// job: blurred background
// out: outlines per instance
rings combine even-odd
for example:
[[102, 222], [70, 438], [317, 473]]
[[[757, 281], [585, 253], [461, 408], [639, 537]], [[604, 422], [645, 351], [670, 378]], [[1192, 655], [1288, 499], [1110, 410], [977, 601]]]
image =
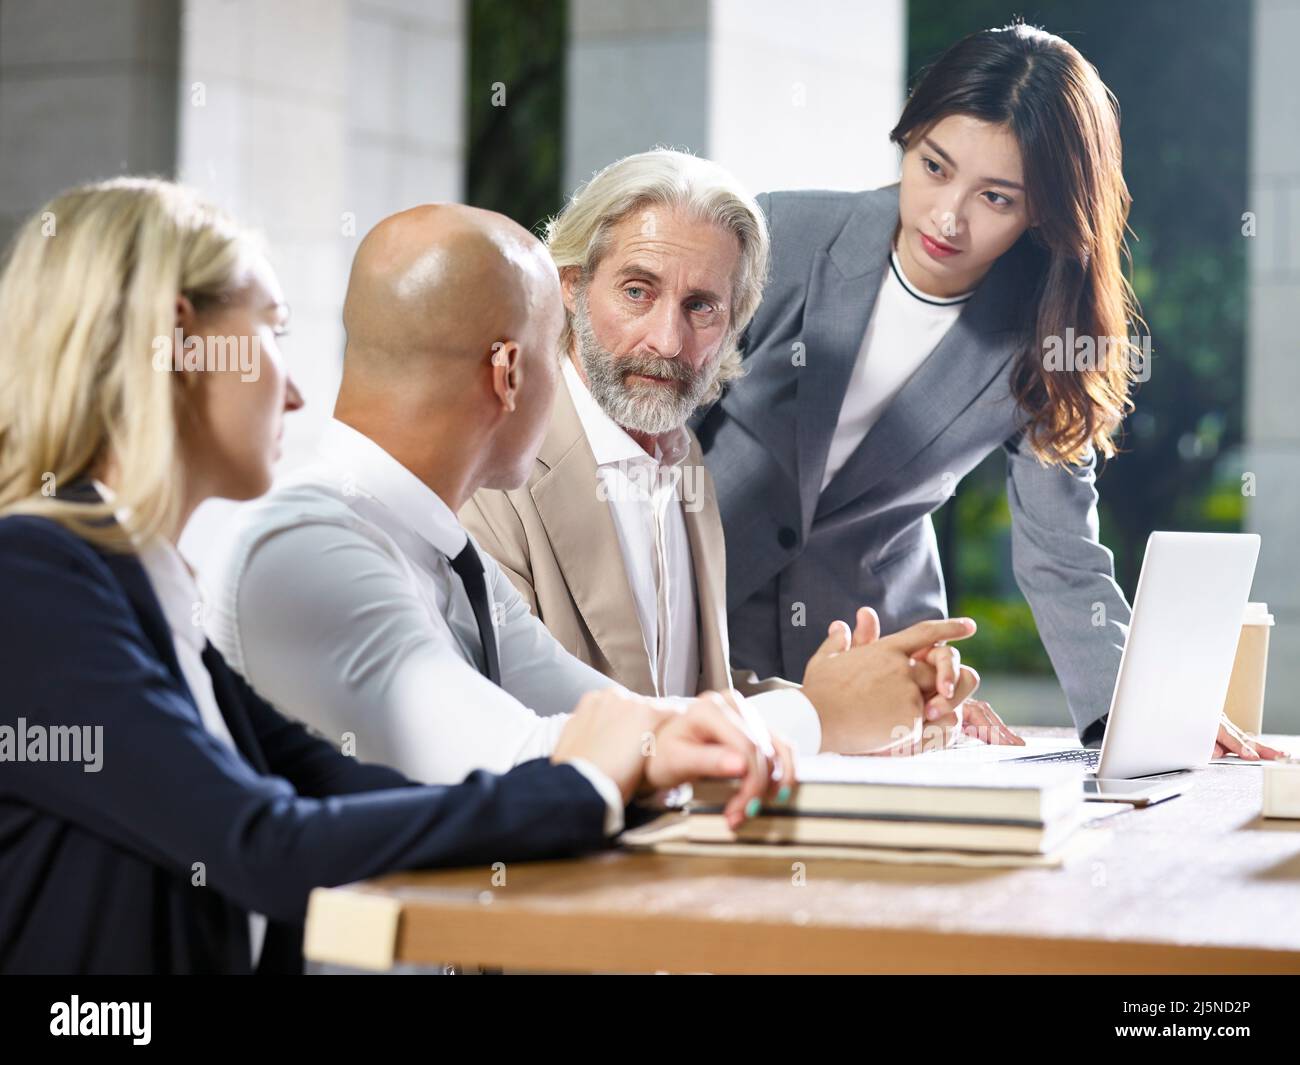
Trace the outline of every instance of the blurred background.
[[[0, 240], [59, 189], [124, 172], [168, 175], [196, 185], [267, 234], [294, 316], [284, 348], [308, 407], [289, 422], [285, 468], [304, 460], [332, 406], [343, 346], [339, 308], [357, 241], [382, 216], [423, 201], [458, 200], [498, 210], [535, 230], [576, 184], [616, 157], [664, 143], [718, 159], [754, 191], [793, 187], [868, 188], [896, 181], [899, 156], [886, 137], [918, 72], [961, 34], [1023, 18], [1069, 39], [1093, 62], [1122, 105], [1126, 177], [1133, 195], [1133, 280], [1153, 337], [1154, 365], [1125, 429], [1122, 454], [1100, 474], [1102, 540], [1114, 551], [1118, 580], [1131, 597], [1147, 536], [1153, 528], [1260, 531], [1264, 544], [1253, 595], [1274, 612], [1265, 729], [1300, 733], [1300, 429], [1294, 411], [1300, 391], [1294, 311], [1300, 296], [1300, 68], [1292, 53], [1300, 34], [1300, 0], [1052, 0], [1016, 6], [999, 0], [186, 0], [0, 0]], [[975, 616], [982, 628], [965, 653], [985, 674], [985, 693], [1011, 723], [1069, 724], [1031, 615], [1011, 576], [1004, 460], [999, 452], [965, 480], [937, 518], [953, 611]], [[227, 513], [210, 504], [188, 530], [183, 549], [200, 564]]]

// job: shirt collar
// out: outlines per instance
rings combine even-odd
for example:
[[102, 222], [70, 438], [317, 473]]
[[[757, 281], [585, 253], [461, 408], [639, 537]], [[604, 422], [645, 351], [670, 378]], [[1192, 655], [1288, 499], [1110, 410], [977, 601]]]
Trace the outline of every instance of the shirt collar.
[[905, 292], [921, 303], [937, 306], [948, 307], [966, 303], [974, 294], [974, 290], [946, 298], [933, 296], [921, 291], [908, 279], [896, 250], [891, 249], [890, 268], [893, 275]]
[[[201, 613], [194, 609], [203, 603], [201, 594], [193, 575], [183, 557], [174, 545], [164, 537], [156, 536], [144, 543], [132, 534], [137, 556], [146, 573], [174, 639], [182, 640], [201, 654], [206, 642], [201, 625]], [[106, 503], [113, 503], [116, 494], [106, 485], [97, 479], [92, 482]], [[124, 529], [130, 529], [129, 512], [118, 508], [115, 517]]]
[[419, 478], [373, 440], [337, 419], [331, 419], [326, 426], [317, 448], [319, 456], [331, 466], [334, 476], [350, 487], [379, 502], [400, 521], [449, 558], [455, 558], [468, 543], [468, 535], [456, 516], [442, 499]]
[[620, 426], [610, 418], [595, 399], [570, 358], [565, 358], [563, 362], [564, 379], [598, 466], [614, 465], [622, 462], [651, 461], [667, 466], [677, 466], [689, 451], [689, 436], [684, 426], [656, 437], [656, 454], [652, 457]]

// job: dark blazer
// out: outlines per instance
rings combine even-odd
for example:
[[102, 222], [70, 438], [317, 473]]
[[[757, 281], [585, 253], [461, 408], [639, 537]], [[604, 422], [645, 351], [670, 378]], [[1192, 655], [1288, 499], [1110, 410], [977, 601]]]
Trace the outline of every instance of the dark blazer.
[[[12, 729], [8, 759], [0, 763], [0, 973], [241, 973], [250, 971], [247, 911], [262, 912], [270, 921], [258, 971], [301, 971], [300, 935], [308, 894], [316, 886], [337, 885], [397, 870], [560, 856], [604, 845], [605, 803], [577, 770], [538, 759], [500, 776], [477, 771], [456, 787], [420, 787], [388, 767], [358, 763], [281, 715], [249, 688], [209, 644], [204, 655], [220, 708], [242, 758], [206, 731], [178, 665], [171, 633], [137, 556], [103, 552], [49, 520], [13, 515], [0, 522], [0, 736]], [[10, 761], [21, 718], [30, 736], [33, 726], [102, 726], [102, 767], [89, 773], [82, 762]]]
[[853, 367], [885, 272], [899, 216], [897, 185], [864, 192], [777, 192], [758, 196], [772, 233], [772, 275], [743, 343], [747, 371], [697, 423], [697, 432], [714, 479], [725, 532], [732, 663], [763, 674], [798, 678], [835, 618], [850, 621], [861, 604], [876, 607], [886, 633], [948, 612], [931, 514], [946, 502], [962, 478], [995, 449], [1006, 452], [1014, 576], [1029, 603], [1080, 734], [1108, 713], [1131, 610], [1113, 575], [1112, 555], [1099, 541], [1094, 462], [1067, 469], [1043, 467], [1023, 443], [1024, 418], [1010, 389], [1013, 355], [1024, 341], [1042, 265], [1027, 236], [994, 264], [951, 328], [822, 491], [827, 454]]

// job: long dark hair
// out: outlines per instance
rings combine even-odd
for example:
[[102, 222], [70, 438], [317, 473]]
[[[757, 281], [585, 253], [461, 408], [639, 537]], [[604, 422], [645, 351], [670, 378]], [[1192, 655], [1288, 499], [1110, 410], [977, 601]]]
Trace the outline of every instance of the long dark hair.
[[[1129, 329], [1145, 328], [1125, 272], [1127, 219], [1132, 200], [1123, 177], [1118, 103], [1093, 66], [1069, 43], [1036, 27], [1018, 24], [971, 34], [952, 46], [922, 74], [890, 136], [903, 150], [948, 115], [965, 115], [1009, 129], [1016, 137], [1023, 160], [1027, 201], [1034, 224], [1022, 239], [1033, 245], [1042, 264], [1027, 293], [1026, 339], [1012, 370], [1012, 389], [1026, 418], [1025, 440], [1043, 463], [1066, 465], [1084, 460], [1090, 447], [1110, 458], [1115, 452], [1114, 434], [1133, 405], [1130, 397], [1137, 355]], [[1090, 337], [1107, 356], [1102, 366], [1049, 370], [1044, 354], [1053, 337], [1061, 344], [1069, 329], [1075, 337]]]

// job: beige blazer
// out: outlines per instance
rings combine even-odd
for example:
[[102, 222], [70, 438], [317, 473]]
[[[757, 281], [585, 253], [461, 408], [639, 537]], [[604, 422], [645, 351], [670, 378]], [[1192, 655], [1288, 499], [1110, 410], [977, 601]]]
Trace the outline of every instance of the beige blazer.
[[[458, 518], [500, 565], [550, 632], [572, 654], [632, 690], [646, 695], [654, 692], [651, 669], [614, 521], [607, 503], [598, 497], [596, 460], [566, 386], [559, 384], [550, 426], [526, 485], [513, 491], [481, 490], [462, 508]], [[724, 536], [712, 479], [704, 465], [698, 442], [693, 436], [683, 469], [684, 516], [697, 588], [700, 676], [697, 690], [723, 690], [732, 686], [745, 695], [792, 685], [782, 680], [759, 681], [752, 673], [730, 670], [726, 620]]]

